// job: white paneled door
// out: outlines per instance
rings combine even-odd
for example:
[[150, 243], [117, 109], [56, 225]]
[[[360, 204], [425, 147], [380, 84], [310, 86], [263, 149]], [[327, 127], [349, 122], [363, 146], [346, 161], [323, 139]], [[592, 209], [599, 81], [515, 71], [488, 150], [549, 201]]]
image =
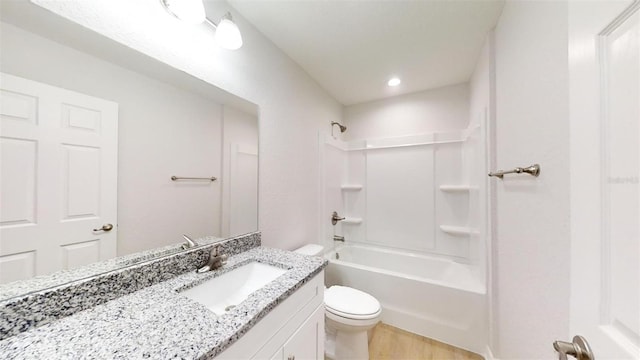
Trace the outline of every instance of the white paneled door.
[[596, 359], [640, 359], [640, 102], [640, 0], [628, 1], [569, 2], [571, 134], [571, 214], [572, 218], [571, 333], [584, 336], [591, 345]]
[[258, 229], [258, 150], [256, 146], [245, 144], [231, 143], [230, 174], [230, 198], [229, 202], [230, 206], [229, 223], [229, 236], [234, 236], [251, 232]]
[[[117, 139], [118, 105], [112, 102], [0, 72], [0, 284], [71, 268], [114, 257], [116, 253], [117, 217]], [[106, 232], [109, 223], [114, 227]]]

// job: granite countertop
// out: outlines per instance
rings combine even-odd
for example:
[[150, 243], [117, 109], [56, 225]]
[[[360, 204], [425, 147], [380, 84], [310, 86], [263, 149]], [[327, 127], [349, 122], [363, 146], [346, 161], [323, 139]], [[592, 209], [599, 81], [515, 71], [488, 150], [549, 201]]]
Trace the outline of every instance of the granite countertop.
[[[281, 250], [262, 247], [257, 247], [230, 257], [224, 268], [199, 275], [193, 271], [62, 319], [27, 331], [0, 341], [0, 353], [3, 359], [137, 359], [141, 358], [162, 359], [172, 358], [191, 359], [207, 359], [218, 355], [245, 333], [276, 306], [323, 269], [328, 262], [323, 258], [307, 256]], [[204, 306], [179, 294], [176, 290], [195, 285], [252, 261], [256, 261], [288, 269], [286, 273], [251, 295], [244, 301], [223, 315], [217, 316]]]

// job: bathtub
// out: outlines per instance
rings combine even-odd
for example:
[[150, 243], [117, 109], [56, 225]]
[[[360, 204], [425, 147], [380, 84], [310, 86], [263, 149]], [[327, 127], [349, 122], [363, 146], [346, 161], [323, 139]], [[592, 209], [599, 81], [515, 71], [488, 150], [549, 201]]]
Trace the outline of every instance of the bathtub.
[[427, 337], [478, 353], [484, 352], [487, 341], [485, 300], [487, 295], [483, 283], [474, 276], [469, 265], [457, 263], [451, 260], [389, 249], [360, 245], [346, 245], [324, 255], [330, 262], [326, 270], [325, 284], [329, 286], [338, 284], [359, 289], [371, 294], [379, 300], [383, 308], [381, 320], [385, 323]]

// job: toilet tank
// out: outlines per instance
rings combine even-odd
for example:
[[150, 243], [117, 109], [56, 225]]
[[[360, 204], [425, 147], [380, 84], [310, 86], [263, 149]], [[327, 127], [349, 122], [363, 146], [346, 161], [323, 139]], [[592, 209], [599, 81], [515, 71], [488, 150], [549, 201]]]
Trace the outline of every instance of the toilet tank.
[[316, 244], [307, 244], [293, 251], [293, 252], [312, 256], [322, 256], [324, 248], [323, 246]]

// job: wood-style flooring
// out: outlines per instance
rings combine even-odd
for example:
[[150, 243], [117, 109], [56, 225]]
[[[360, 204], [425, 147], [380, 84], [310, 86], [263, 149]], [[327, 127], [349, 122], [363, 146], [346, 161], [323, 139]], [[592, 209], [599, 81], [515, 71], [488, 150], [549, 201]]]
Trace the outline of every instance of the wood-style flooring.
[[386, 359], [393, 360], [483, 360], [482, 356], [418, 335], [399, 329], [383, 323], [379, 323], [373, 330], [373, 335], [369, 345], [369, 354], [370, 360], [382, 360]]

